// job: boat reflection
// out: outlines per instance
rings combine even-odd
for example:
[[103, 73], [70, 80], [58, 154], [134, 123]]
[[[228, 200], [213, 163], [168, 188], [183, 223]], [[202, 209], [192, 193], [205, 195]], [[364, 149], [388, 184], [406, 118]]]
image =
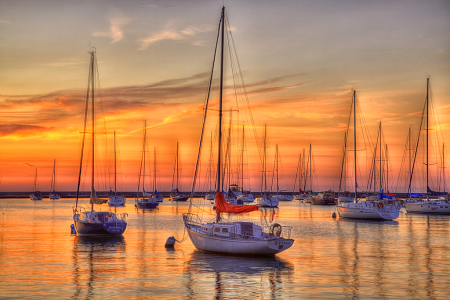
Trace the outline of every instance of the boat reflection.
[[135, 207], [136, 213], [141, 214], [146, 214], [157, 213], [159, 211], [159, 207], [153, 208], [137, 207]]
[[339, 217], [338, 222], [345, 222], [352, 223], [365, 224], [384, 225], [399, 225], [399, 222], [394, 220], [385, 221], [375, 220], [356, 219], [340, 218]]
[[[185, 273], [188, 279], [187, 288], [191, 298], [208, 295], [220, 300], [225, 294], [227, 297], [244, 299], [253, 298], [277, 298], [286, 294], [283, 290], [283, 284], [290, 281], [294, 266], [289, 262], [276, 256], [269, 257], [233, 256], [229, 256], [194, 250], [186, 264]], [[214, 286], [212, 289], [211, 280], [211, 274], [214, 278]]]
[[84, 298], [89, 299], [97, 295], [102, 295], [103, 282], [110, 280], [114, 281], [117, 273], [123, 271], [125, 264], [125, 238], [122, 236], [75, 236], [73, 247], [73, 272], [74, 294], [71, 299], [79, 299]]

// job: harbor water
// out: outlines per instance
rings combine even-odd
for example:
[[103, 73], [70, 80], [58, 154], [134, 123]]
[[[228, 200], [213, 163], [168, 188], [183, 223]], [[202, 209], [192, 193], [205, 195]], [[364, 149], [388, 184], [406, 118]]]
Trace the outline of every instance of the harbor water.
[[[157, 297], [164, 299], [384, 299], [450, 299], [450, 216], [412, 215], [402, 211], [396, 221], [364, 221], [333, 219], [334, 206], [315, 206], [297, 201], [281, 202], [279, 208], [275, 210], [275, 222], [292, 227], [291, 237], [296, 241], [291, 248], [273, 257], [235, 257], [197, 251], [183, 230], [182, 214], [188, 212], [189, 202], [171, 202], [166, 199], [155, 210], [144, 210], [135, 208], [131, 199], [125, 207], [117, 208], [117, 213], [128, 213], [128, 229], [122, 237], [102, 238], [71, 235], [73, 199], [34, 201], [26, 199], [0, 199], [0, 298], [15, 299], [136, 299]], [[242, 216], [247, 220], [272, 222], [273, 209], [265, 209]], [[172, 249], [163, 247], [171, 235], [181, 241]], [[208, 205], [202, 213], [214, 215], [212, 205]]]

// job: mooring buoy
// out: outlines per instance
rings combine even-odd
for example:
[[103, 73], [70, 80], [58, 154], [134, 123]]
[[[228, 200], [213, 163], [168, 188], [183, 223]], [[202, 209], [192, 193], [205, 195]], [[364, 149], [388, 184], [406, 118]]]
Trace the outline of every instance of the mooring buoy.
[[165, 247], [166, 248], [173, 248], [176, 241], [176, 239], [172, 236], [173, 237], [169, 237], [166, 242]]
[[332, 218], [336, 218], [336, 212], [333, 212], [332, 214]]
[[74, 225], [75, 224], [71, 224], [70, 226], [71, 230], [71, 234], [76, 234], [76, 231]]

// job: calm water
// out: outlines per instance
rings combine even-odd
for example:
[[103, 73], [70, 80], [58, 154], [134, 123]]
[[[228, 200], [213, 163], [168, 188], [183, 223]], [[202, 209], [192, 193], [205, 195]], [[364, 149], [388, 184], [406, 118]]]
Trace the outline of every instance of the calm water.
[[[181, 214], [188, 211], [188, 203], [173, 203], [167, 200], [153, 211], [136, 210], [130, 199], [128, 206], [117, 210], [128, 213], [128, 229], [123, 237], [102, 239], [78, 237], [70, 234], [73, 200], [33, 201], [26, 199], [0, 200], [0, 298], [38, 298], [111, 299], [118, 298], [137, 299], [146, 297], [204, 299], [294, 299], [328, 298], [337, 299], [359, 298], [364, 299], [450, 299], [450, 217], [401, 214], [397, 221], [381, 222], [338, 220], [331, 217], [334, 207], [313, 206], [296, 201], [280, 203], [276, 221], [293, 227], [292, 236], [296, 241], [292, 248], [272, 258], [240, 257], [223, 256], [197, 251], [189, 240], [176, 244], [174, 251], [163, 248], [167, 237], [172, 235], [182, 240], [184, 230]], [[253, 221], [259, 221], [264, 215], [270, 220], [271, 210], [251, 214]]]

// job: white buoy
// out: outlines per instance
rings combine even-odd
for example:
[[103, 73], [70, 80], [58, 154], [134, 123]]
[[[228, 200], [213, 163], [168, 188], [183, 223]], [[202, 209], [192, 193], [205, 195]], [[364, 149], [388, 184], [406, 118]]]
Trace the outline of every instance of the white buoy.
[[166, 242], [165, 247], [166, 248], [173, 248], [176, 241], [176, 239], [172, 236], [173, 237], [169, 237]]

